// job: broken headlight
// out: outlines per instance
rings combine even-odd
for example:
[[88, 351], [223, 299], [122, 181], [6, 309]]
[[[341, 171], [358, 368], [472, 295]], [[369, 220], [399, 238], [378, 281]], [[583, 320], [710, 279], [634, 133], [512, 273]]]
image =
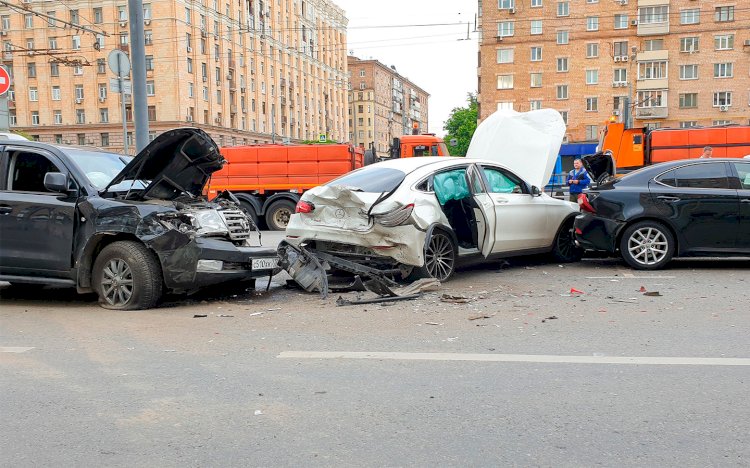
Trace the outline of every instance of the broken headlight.
[[216, 210], [200, 210], [188, 213], [191, 219], [192, 224], [198, 235], [225, 235], [229, 233], [229, 230], [224, 220]]

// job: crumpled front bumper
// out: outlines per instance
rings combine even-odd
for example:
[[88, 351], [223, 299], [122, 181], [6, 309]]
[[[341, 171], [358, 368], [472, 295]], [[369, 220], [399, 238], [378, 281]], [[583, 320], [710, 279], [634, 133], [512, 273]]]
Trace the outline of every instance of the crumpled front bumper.
[[595, 250], [611, 252], [616, 252], [617, 248], [617, 239], [619, 234], [625, 223], [624, 222], [606, 218], [598, 217], [592, 214], [587, 213], [576, 216], [574, 223], [575, 242], [578, 246], [587, 250]]
[[[231, 281], [246, 280], [261, 277], [270, 277], [280, 271], [276, 249], [264, 247], [238, 247], [230, 242], [220, 239], [204, 238], [196, 237], [186, 244], [173, 250], [164, 250], [154, 249], [159, 257], [161, 263], [164, 280], [167, 288], [176, 292], [193, 290], [199, 288]], [[256, 268], [252, 268], [255, 259]]]

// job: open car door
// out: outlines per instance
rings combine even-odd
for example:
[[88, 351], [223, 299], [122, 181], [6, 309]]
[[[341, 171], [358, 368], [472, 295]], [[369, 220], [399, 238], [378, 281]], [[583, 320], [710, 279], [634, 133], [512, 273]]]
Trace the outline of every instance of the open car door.
[[467, 174], [470, 181], [470, 185], [473, 197], [476, 202], [474, 209], [478, 238], [477, 240], [478, 248], [486, 259], [492, 253], [495, 242], [496, 220], [495, 206], [491, 195], [486, 192], [482, 185], [480, 176], [476, 166], [471, 166]]

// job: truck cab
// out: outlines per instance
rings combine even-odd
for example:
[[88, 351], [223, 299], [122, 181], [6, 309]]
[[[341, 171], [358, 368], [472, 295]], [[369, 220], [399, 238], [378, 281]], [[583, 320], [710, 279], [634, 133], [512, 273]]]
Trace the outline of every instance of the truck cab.
[[447, 147], [443, 140], [433, 134], [420, 134], [418, 135], [404, 135], [398, 138], [394, 138], [390, 153], [390, 158], [402, 158], [426, 156], [448, 156], [450, 155]]

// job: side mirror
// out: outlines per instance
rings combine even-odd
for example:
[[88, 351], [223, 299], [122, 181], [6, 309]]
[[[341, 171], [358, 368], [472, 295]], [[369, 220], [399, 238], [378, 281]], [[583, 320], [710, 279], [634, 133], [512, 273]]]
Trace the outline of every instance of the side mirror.
[[69, 180], [67, 175], [62, 173], [56, 172], [49, 172], [45, 174], [44, 181], [44, 186], [48, 191], [62, 193], [66, 193], [69, 188]]
[[531, 189], [531, 195], [534, 196], [541, 196], [542, 194], [542, 193], [538, 187], [534, 186], [532, 186]]

